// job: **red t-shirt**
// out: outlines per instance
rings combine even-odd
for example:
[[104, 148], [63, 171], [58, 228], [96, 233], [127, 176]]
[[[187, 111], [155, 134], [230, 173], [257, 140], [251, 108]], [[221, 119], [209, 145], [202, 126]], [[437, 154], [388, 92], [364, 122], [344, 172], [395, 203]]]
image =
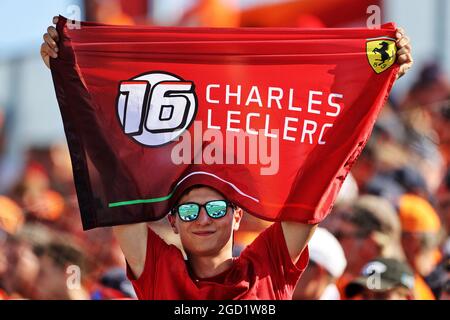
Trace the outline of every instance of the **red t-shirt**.
[[291, 299], [297, 282], [308, 263], [309, 256], [307, 247], [302, 253], [295, 265], [290, 258], [280, 223], [275, 223], [264, 231], [235, 259], [231, 268], [213, 278], [195, 280], [191, 278], [187, 264], [183, 257], [182, 253], [176, 246], [167, 244], [149, 228], [146, 259], [143, 274], [136, 280], [128, 266], [127, 275], [133, 285], [139, 299], [174, 300], [188, 300], [195, 299], [206, 300], [221, 299], [225, 300], [238, 299]]

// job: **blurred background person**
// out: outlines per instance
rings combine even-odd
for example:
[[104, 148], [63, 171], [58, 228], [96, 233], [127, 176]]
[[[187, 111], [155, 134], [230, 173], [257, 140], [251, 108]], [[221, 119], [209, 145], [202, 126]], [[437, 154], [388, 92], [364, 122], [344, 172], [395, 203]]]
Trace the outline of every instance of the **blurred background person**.
[[[53, 241], [44, 245], [37, 245], [34, 250], [39, 259], [40, 264], [39, 273], [35, 281], [33, 293], [31, 297], [34, 299], [45, 300], [86, 300], [90, 298], [88, 291], [84, 288], [82, 278], [85, 270], [84, 261], [84, 256], [81, 250], [73, 245], [73, 242], [69, 242], [67, 238], [66, 241]], [[72, 278], [68, 279], [69, 272], [72, 272]]]
[[437, 130], [441, 132], [441, 137], [443, 137], [441, 130], [438, 126], [435, 115], [436, 109], [442, 105], [448, 98], [450, 94], [450, 84], [445, 74], [442, 69], [437, 63], [433, 62], [423, 66], [418, 77], [408, 93], [405, 99], [399, 106], [399, 115], [403, 122], [406, 133], [406, 139], [404, 142], [408, 148], [410, 157], [409, 161], [411, 166], [415, 167], [422, 175], [425, 179], [428, 188], [431, 192], [435, 192], [439, 186], [445, 172], [448, 162], [439, 147], [440, 141], [440, 137]]
[[415, 195], [406, 194], [400, 199], [399, 208], [399, 213], [402, 229], [402, 244], [407, 260], [415, 273], [415, 295], [416, 299], [425, 300], [435, 299], [434, 295], [424, 279], [432, 272], [439, 262], [442, 257], [439, 247], [441, 236], [441, 225], [439, 217], [434, 209], [429, 202], [422, 198]]
[[349, 283], [345, 288], [346, 296], [352, 299], [375, 300], [414, 300], [414, 276], [413, 272], [407, 264], [392, 258], [377, 258], [367, 263], [361, 271], [361, 275]]
[[341, 294], [344, 296], [343, 289], [349, 281], [358, 276], [363, 266], [376, 257], [395, 257], [402, 260], [404, 254], [402, 250], [400, 241], [401, 227], [399, 218], [393, 205], [387, 200], [381, 197], [370, 195], [363, 195], [358, 198], [346, 212], [339, 214], [340, 220], [335, 227], [334, 234], [342, 246], [344, 250], [347, 261], [347, 267], [344, 274], [339, 280], [338, 284]]
[[304, 272], [297, 285], [293, 295], [293, 300], [340, 300], [340, 294], [336, 284], [337, 279], [342, 276], [347, 264], [343, 249], [336, 238], [328, 230], [318, 227], [308, 245], [310, 260], [307, 268]]
[[9, 198], [4, 196], [0, 196], [0, 299], [17, 298], [27, 297], [32, 292], [32, 285], [37, 275], [39, 265], [37, 259], [32, 250], [32, 246], [24, 241], [18, 234], [21, 229], [25, 219], [23, 211], [16, 202]]
[[0, 287], [7, 299], [29, 299], [33, 295], [35, 284], [39, 274], [40, 266], [39, 260], [33, 250], [33, 246], [25, 239], [18, 235], [9, 235], [4, 245], [6, 246], [5, 254], [7, 265], [6, 269], [1, 276], [0, 283]]

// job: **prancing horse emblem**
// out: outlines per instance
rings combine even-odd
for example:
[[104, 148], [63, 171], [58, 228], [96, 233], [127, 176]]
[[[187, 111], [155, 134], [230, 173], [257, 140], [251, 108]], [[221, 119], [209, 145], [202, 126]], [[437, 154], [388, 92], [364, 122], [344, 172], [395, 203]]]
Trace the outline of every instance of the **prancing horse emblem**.
[[388, 69], [395, 61], [396, 50], [395, 41], [383, 38], [383, 39], [374, 40], [366, 42], [366, 51], [369, 63], [375, 72], [378, 74]]

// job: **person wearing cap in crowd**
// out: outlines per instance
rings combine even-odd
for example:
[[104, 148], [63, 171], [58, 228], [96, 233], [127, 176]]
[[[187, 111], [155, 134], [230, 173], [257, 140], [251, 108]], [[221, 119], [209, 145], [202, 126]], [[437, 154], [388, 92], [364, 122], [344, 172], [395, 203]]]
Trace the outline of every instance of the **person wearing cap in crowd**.
[[353, 299], [376, 300], [413, 300], [414, 296], [413, 292], [414, 288], [414, 274], [410, 267], [405, 263], [392, 258], [376, 258], [365, 265], [362, 269], [360, 276], [349, 283], [345, 288], [346, 296]]
[[307, 268], [297, 284], [296, 288], [293, 295], [293, 300], [340, 300], [340, 294], [335, 284], [337, 280], [343, 273], [347, 264], [343, 249], [335, 237], [330, 232], [323, 228], [317, 228], [309, 243], [310, 262]]
[[401, 227], [398, 215], [393, 205], [387, 200], [381, 197], [370, 195], [361, 195], [355, 202], [348, 211], [340, 214], [340, 220], [335, 230], [333, 231], [343, 248], [347, 261], [347, 267], [343, 276], [339, 279], [338, 284], [342, 297], [346, 297], [343, 289], [347, 283], [357, 276], [364, 265], [376, 257], [395, 257], [399, 259], [403, 259], [404, 254], [401, 248], [400, 236], [401, 232]]
[[418, 196], [410, 194], [405, 194], [400, 198], [399, 205], [399, 213], [402, 229], [402, 235], [401, 239], [403, 248], [408, 261], [415, 273], [415, 295], [416, 299], [423, 300], [435, 299], [431, 290], [423, 278], [429, 275], [436, 266], [439, 261], [440, 255], [438, 248], [441, 229], [441, 225], [439, 217], [434, 209], [428, 201]]
[[[232, 255], [234, 233], [238, 230], [244, 212], [217, 190], [203, 185], [195, 185], [186, 189], [177, 199], [174, 207], [168, 218], [174, 232], [180, 235], [181, 244], [188, 259], [185, 260], [181, 251], [173, 245], [169, 245], [144, 223], [131, 226], [114, 226], [113, 230], [125, 254], [127, 263], [127, 275], [131, 282], [139, 299], [173, 300], [180, 299], [291, 299], [296, 284], [307, 265], [309, 258], [307, 244], [317, 226], [286, 222], [276, 222], [266, 229], [234, 259]], [[135, 242], [138, 235], [139, 241]]]

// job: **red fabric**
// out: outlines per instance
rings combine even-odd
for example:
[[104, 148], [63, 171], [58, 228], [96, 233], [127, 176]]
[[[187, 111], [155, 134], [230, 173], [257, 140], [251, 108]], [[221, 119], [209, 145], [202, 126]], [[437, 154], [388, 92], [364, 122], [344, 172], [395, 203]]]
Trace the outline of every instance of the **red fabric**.
[[290, 258], [280, 223], [275, 223], [257, 237], [234, 261], [232, 268], [213, 278], [196, 280], [191, 278], [187, 265], [180, 250], [172, 245], [168, 245], [150, 229], [148, 233], [146, 262], [142, 275], [136, 280], [128, 266], [127, 274], [134, 287], [136, 293], [139, 299], [164, 300], [182, 300], [201, 299], [205, 300], [258, 299], [287, 299], [291, 299], [296, 283], [307, 265], [309, 257], [307, 248], [303, 251], [295, 266]]
[[[60, 37], [58, 59], [51, 59], [52, 74], [70, 151], [84, 228], [157, 220], [165, 216], [181, 193], [195, 183], [214, 187], [254, 216], [273, 221], [289, 220], [312, 224], [322, 221], [329, 212], [344, 179], [365, 145], [378, 114], [386, 99], [394, 81], [398, 66], [394, 64], [378, 74], [374, 71], [368, 61], [365, 45], [374, 38], [396, 37], [394, 24], [383, 25], [381, 29], [321, 29], [239, 28], [233, 29], [130, 27], [106, 26], [83, 22], [80, 29], [69, 28], [62, 16], [57, 26]], [[260, 170], [268, 166], [263, 163], [249, 164], [249, 150], [244, 163], [237, 163], [241, 151], [226, 149], [232, 160], [232, 164], [204, 164], [197, 161], [213, 143], [195, 134], [204, 133], [209, 126], [208, 115], [212, 126], [219, 126], [224, 138], [228, 125], [241, 133], [260, 129], [269, 132], [279, 129], [279, 168], [276, 174], [263, 175]], [[193, 121], [184, 129], [169, 128], [170, 133], [180, 133], [179, 138], [157, 146], [150, 146], [137, 140], [145, 136], [161, 136], [166, 129], [161, 125], [179, 117], [183, 112], [191, 120], [202, 124], [202, 129], [197, 131]], [[174, 163], [171, 153], [183, 142], [188, 133], [198, 139], [189, 143], [193, 150], [187, 163]], [[137, 76], [155, 74], [175, 75], [177, 80], [149, 83]], [[165, 95], [176, 85], [183, 85], [183, 89], [173, 89], [179, 98], [156, 98], [156, 88], [166, 87]], [[142, 100], [131, 98], [138, 106], [127, 110], [131, 87], [141, 89]], [[227, 85], [234, 92], [241, 88], [241, 104], [236, 97], [225, 98]], [[268, 97], [279, 89], [284, 92], [281, 102]], [[245, 105], [249, 97], [256, 97], [254, 90], [258, 90], [261, 102], [254, 100]], [[309, 130], [315, 125], [314, 134], [303, 134], [305, 128]], [[285, 131], [295, 141], [284, 139]], [[184, 103], [184, 110], [172, 102]], [[228, 121], [238, 119], [239, 123]]]
[[144, 16], [147, 14], [149, 1], [145, 0], [137, 0], [131, 1], [121, 0], [121, 7], [124, 13], [125, 13], [133, 17], [137, 17]]
[[9, 298], [5, 291], [4, 292], [1, 288], [0, 291], [0, 300], [8, 300]]
[[356, 25], [365, 24], [367, 20], [373, 13], [372, 8], [368, 11], [369, 6], [377, 6], [381, 11], [385, 9], [380, 4], [381, 0], [323, 0], [319, 1], [315, 0], [304, 0], [300, 1], [283, 1], [258, 5], [245, 10], [241, 14], [241, 24], [251, 26], [273, 27], [278, 26], [295, 26], [299, 18], [303, 15], [313, 15], [318, 17], [326, 26], [333, 27], [352, 24]]

